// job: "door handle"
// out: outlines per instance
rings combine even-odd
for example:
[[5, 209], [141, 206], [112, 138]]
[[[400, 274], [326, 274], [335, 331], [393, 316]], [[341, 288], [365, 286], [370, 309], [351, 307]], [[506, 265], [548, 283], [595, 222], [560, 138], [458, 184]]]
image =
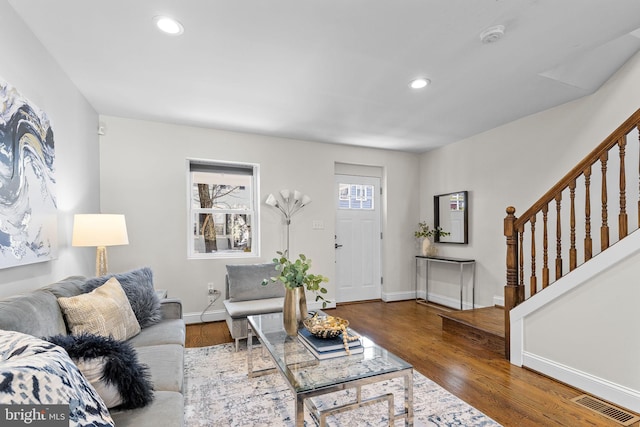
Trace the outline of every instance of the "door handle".
[[335, 249], [337, 249], [343, 246], [344, 245], [340, 245], [336, 243], [335, 244]]

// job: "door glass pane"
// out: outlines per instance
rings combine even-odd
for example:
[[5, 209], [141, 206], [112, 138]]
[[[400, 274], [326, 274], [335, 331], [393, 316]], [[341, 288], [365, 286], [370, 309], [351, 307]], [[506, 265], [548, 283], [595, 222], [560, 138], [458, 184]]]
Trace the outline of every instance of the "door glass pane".
[[339, 183], [338, 188], [338, 209], [345, 209], [372, 210], [374, 209], [374, 186], [372, 185], [353, 184], [345, 183]]

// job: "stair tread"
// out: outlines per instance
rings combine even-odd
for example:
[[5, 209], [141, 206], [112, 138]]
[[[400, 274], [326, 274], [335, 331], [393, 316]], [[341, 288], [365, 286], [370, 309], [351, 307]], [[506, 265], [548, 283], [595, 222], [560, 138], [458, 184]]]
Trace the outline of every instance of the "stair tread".
[[444, 319], [456, 322], [469, 327], [475, 329], [504, 338], [505, 337], [504, 318], [504, 310], [502, 307], [495, 306], [469, 310], [442, 313], [438, 315]]

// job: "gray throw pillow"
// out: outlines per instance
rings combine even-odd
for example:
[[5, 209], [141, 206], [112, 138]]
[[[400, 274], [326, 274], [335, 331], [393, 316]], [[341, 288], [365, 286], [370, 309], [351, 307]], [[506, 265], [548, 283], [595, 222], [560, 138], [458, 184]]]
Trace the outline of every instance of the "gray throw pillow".
[[88, 279], [83, 286], [83, 292], [89, 292], [105, 283], [110, 277], [115, 277], [122, 287], [128, 299], [137, 320], [141, 328], [145, 328], [158, 322], [162, 319], [160, 302], [153, 285], [153, 275], [151, 269], [147, 267], [143, 267], [129, 272], [116, 274], [108, 274], [104, 276]]
[[[283, 284], [280, 282], [271, 283], [270, 278], [278, 275], [274, 263], [269, 263], [265, 264], [226, 265], [229, 290], [229, 301], [239, 301], [283, 297], [285, 293]], [[261, 285], [264, 279], [270, 280], [268, 285]]]

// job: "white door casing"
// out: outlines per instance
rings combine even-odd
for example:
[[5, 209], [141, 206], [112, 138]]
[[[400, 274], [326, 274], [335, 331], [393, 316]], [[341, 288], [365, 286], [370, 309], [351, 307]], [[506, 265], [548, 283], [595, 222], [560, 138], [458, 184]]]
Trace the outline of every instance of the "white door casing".
[[335, 174], [336, 225], [336, 302], [344, 302], [377, 299], [381, 298], [381, 236], [380, 179], [376, 177], [367, 177]]

